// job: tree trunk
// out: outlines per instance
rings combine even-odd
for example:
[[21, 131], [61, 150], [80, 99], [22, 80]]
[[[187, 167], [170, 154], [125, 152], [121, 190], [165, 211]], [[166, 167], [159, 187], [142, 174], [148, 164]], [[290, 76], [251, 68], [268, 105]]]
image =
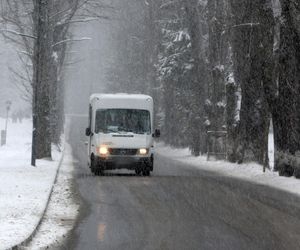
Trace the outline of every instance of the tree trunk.
[[173, 145], [173, 139], [175, 135], [174, 124], [175, 126], [176, 122], [174, 115], [175, 102], [174, 101], [175, 98], [172, 83], [168, 82], [165, 85], [163, 92], [164, 98], [163, 97], [164, 103], [164, 111], [165, 115], [164, 120], [164, 127], [163, 136], [166, 143], [169, 144]]
[[238, 87], [234, 79], [230, 79], [234, 76], [229, 76], [227, 80], [226, 87], [226, 116], [227, 138], [227, 157], [228, 161], [235, 163], [238, 159], [238, 154], [237, 150], [238, 146], [238, 127], [239, 121], [237, 121], [237, 112], [240, 112], [237, 110], [238, 98], [237, 94], [238, 90]]
[[154, 109], [154, 127], [158, 126], [159, 117], [157, 117], [160, 97], [160, 90], [158, 87], [158, 81], [156, 75], [156, 70], [155, 65], [157, 64], [158, 52], [158, 45], [159, 43], [157, 25], [157, 13], [159, 10], [159, 1], [155, 0], [149, 0], [146, 9], [146, 14], [145, 21], [147, 33], [146, 36], [147, 37], [146, 42], [146, 54], [147, 66], [145, 67], [147, 71], [146, 74], [147, 78], [148, 86], [145, 87], [149, 88], [147, 92], [153, 97], [154, 104], [155, 102]]
[[[209, 59], [210, 63], [211, 93], [209, 93], [210, 104], [211, 103], [209, 116], [210, 126], [210, 130], [215, 131], [221, 131], [225, 130], [225, 71], [226, 57], [228, 49], [227, 42], [224, 35], [225, 31], [226, 11], [225, 4], [224, 0], [212, 0], [207, 2], [208, 14], [209, 42]], [[223, 153], [225, 148], [225, 140], [221, 140], [214, 135], [212, 139], [212, 146], [211, 150], [215, 153]]]
[[49, 83], [50, 85], [49, 76], [49, 62], [51, 47], [51, 41], [48, 30], [49, 28], [49, 18], [48, 14], [49, 6], [49, 1], [45, 0], [37, 0], [35, 3], [35, 33], [37, 38], [34, 46], [35, 52], [35, 58], [33, 62], [34, 66], [34, 75], [33, 79], [34, 93], [35, 98], [34, 99], [33, 111], [34, 115], [34, 148], [33, 153], [36, 159], [47, 158], [51, 158], [51, 145], [50, 122], [50, 98], [49, 94], [50, 92]]
[[205, 92], [205, 88], [206, 74], [205, 63], [202, 54], [202, 32], [200, 21], [199, 19], [198, 2], [197, 0], [185, 0], [184, 4], [185, 4], [186, 15], [188, 16], [188, 30], [190, 35], [192, 51], [193, 60], [192, 81], [192, 87], [193, 93], [191, 96], [191, 116], [190, 125], [192, 133], [192, 153], [196, 156], [206, 152], [206, 132], [204, 126], [204, 114]]
[[267, 164], [266, 154], [268, 139], [268, 130], [269, 118], [267, 105], [263, 90], [262, 83], [265, 74], [263, 70], [264, 58], [269, 55], [273, 48], [272, 43], [264, 47], [264, 37], [271, 32], [265, 26], [261, 24], [261, 16], [271, 10], [266, 8], [271, 5], [269, 0], [246, 0], [242, 1], [234, 0], [230, 0], [231, 7], [234, 18], [234, 24], [232, 28], [232, 41], [234, 60], [234, 73], [236, 81], [240, 84], [241, 88], [242, 98], [240, 115], [239, 138], [240, 142], [239, 153], [240, 157], [239, 162], [248, 161], [255, 161], [261, 164]]
[[294, 158], [300, 150], [300, 102], [299, 98], [300, 92], [300, 36], [298, 19], [300, 14], [300, 8], [294, 1], [280, 0], [282, 9], [281, 18], [280, 38], [279, 61], [278, 92], [277, 102], [275, 102], [273, 107], [274, 139], [275, 137], [275, 169], [279, 170], [281, 175], [287, 175], [289, 176], [296, 173], [300, 170], [300, 167], [294, 159]]

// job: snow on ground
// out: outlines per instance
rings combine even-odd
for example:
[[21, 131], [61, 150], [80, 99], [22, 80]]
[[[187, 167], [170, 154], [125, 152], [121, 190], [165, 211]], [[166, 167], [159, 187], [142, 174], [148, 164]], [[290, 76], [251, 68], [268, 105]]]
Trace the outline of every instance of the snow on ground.
[[37, 233], [26, 249], [34, 250], [37, 249], [41, 249], [54, 248], [55, 245], [59, 246], [64, 240], [67, 234], [73, 227], [77, 217], [79, 210], [79, 204], [75, 204], [72, 193], [72, 173], [74, 169], [71, 147], [67, 144], [65, 144], [65, 148], [63, 161], [59, 171], [58, 177], [53, 190], [48, 208], [42, 223]]
[[[46, 205], [56, 173], [61, 154], [56, 151], [53, 152], [53, 160], [37, 160], [37, 167], [30, 166], [31, 146], [31, 136], [32, 124], [31, 120], [23, 120], [23, 123], [12, 123], [10, 119], [8, 124], [7, 145], [0, 147], [0, 176], [1, 180], [0, 189], [0, 249], [6, 249], [24, 240], [30, 235], [37, 225]], [[5, 128], [5, 120], [0, 117], [0, 130]]]
[[[196, 157], [192, 156], [188, 148], [182, 149], [174, 148], [167, 146], [163, 143], [156, 143], [156, 151], [161, 155], [189, 165], [202, 170], [209, 171], [225, 176], [242, 179], [243, 180], [253, 182], [261, 185], [265, 185], [293, 193], [300, 196], [300, 180], [293, 177], [288, 178], [286, 177], [279, 176], [277, 172], [272, 172], [272, 166], [270, 171], [268, 168], [264, 174], [263, 170], [263, 166], [255, 163], [241, 164], [235, 164], [223, 161], [207, 161], [207, 157], [203, 156]], [[273, 152], [274, 154], [274, 149], [272, 135], [269, 138], [269, 154], [271, 166], [273, 165], [274, 159]]]

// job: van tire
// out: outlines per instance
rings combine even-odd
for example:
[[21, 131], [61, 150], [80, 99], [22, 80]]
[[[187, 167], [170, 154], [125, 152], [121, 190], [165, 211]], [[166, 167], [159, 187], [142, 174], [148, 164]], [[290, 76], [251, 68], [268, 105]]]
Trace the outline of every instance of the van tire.
[[91, 172], [94, 173], [95, 175], [99, 175], [96, 173], [98, 172], [97, 168], [97, 164], [95, 159], [93, 155], [91, 157], [91, 166], [90, 164]]
[[97, 170], [96, 168], [95, 175], [99, 176], [103, 176], [104, 174], [103, 170], [99, 168]]
[[143, 169], [143, 175], [146, 176], [150, 176], [150, 170], [149, 169], [145, 169], [144, 171]]

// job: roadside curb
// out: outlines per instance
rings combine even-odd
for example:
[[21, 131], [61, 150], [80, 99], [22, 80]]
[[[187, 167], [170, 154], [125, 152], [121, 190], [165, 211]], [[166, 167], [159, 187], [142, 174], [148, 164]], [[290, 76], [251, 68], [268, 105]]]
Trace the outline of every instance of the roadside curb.
[[53, 192], [54, 186], [54, 185], [57, 181], [58, 174], [62, 164], [64, 157], [65, 147], [62, 152], [62, 154], [59, 160], [53, 183], [48, 196], [46, 204], [41, 214], [41, 216], [38, 222], [33, 230], [29, 236], [21, 242], [7, 249], [8, 250], [17, 250], [22, 249], [33, 239], [37, 232], [42, 222], [47, 210]]

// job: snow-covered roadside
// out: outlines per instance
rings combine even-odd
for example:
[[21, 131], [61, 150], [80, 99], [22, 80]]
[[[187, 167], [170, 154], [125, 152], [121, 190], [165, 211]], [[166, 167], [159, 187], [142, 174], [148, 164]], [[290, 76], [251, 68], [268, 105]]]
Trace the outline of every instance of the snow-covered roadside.
[[[206, 157], [202, 156], [196, 157], [192, 156], [188, 148], [182, 149], [173, 148], [162, 143], [156, 143], [156, 151], [161, 155], [186, 164], [199, 169], [216, 173], [220, 175], [236, 178], [255, 183], [262, 185], [266, 185], [275, 188], [295, 194], [300, 196], [300, 180], [293, 177], [288, 178], [279, 176], [277, 172], [267, 169], [265, 173], [263, 171], [263, 167], [260, 165], [255, 163], [243, 164], [235, 164], [223, 161], [207, 161]], [[274, 148], [270, 147], [271, 153]], [[272, 157], [269, 161], [273, 161]]]
[[[0, 180], [1, 178], [0, 190], [0, 249], [6, 249], [27, 239], [31, 234], [38, 224], [46, 206], [56, 174], [58, 165], [61, 158], [61, 153], [53, 150], [53, 160], [37, 160], [37, 167], [30, 166], [31, 146], [31, 136], [32, 124], [31, 120], [23, 120], [23, 123], [11, 123], [11, 119], [8, 125], [7, 145], [0, 147]], [[0, 117], [0, 129], [4, 129], [5, 120]]]
[[73, 227], [77, 217], [79, 210], [79, 205], [74, 200], [72, 192], [72, 173], [74, 169], [71, 146], [66, 143], [64, 153], [64, 157], [58, 174], [57, 181], [55, 184], [47, 210], [42, 223], [37, 233], [33, 239], [30, 243], [25, 249], [31, 249], [29, 250], [40, 249], [45, 249], [53, 247], [59, 247], [64, 241], [68, 233]]

